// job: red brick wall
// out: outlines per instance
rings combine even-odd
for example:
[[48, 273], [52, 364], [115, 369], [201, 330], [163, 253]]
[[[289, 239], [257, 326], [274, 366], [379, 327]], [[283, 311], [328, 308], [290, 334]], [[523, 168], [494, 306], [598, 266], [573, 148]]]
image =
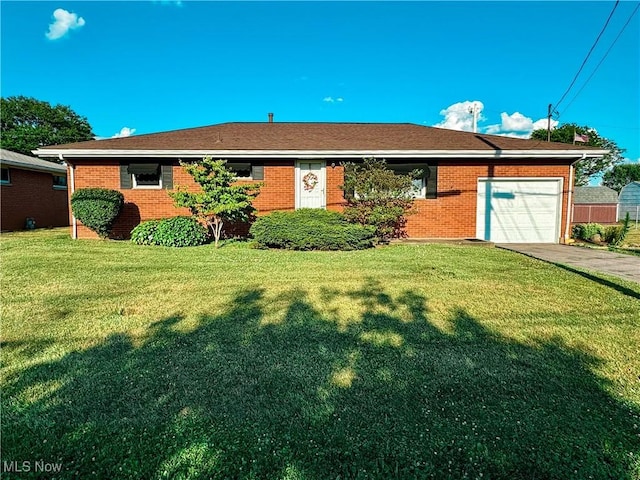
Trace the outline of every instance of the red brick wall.
[[[180, 215], [189, 215], [188, 209], [174, 207], [173, 202], [165, 189], [128, 189], [120, 190], [119, 160], [82, 160], [74, 163], [74, 172], [75, 190], [83, 188], [105, 188], [119, 190], [123, 193], [125, 203], [123, 211], [114, 224], [111, 235], [115, 238], [128, 238], [132, 229], [142, 221]], [[193, 180], [182, 168], [176, 165], [173, 169], [173, 178], [174, 186], [182, 185], [192, 188], [196, 188]], [[97, 238], [96, 234], [78, 222], [78, 238]]]
[[69, 224], [69, 219], [67, 199], [67, 190], [53, 189], [53, 175], [49, 173], [18, 169], [9, 167], [10, 184], [0, 186], [0, 199], [1, 211], [0, 228], [4, 231], [21, 230], [25, 229], [25, 221], [27, 217], [35, 218], [36, 228], [65, 226]]
[[[477, 179], [483, 177], [564, 177], [563, 189], [561, 236], [564, 232], [566, 217], [566, 195], [568, 187], [569, 166], [560, 162], [543, 165], [530, 165], [538, 160], [494, 163], [461, 161], [438, 161], [438, 198], [416, 201], [416, 214], [409, 216], [407, 224], [408, 236], [418, 238], [475, 238], [476, 229]], [[141, 221], [178, 215], [185, 215], [189, 213], [186, 209], [176, 209], [166, 190], [144, 190], [128, 189], [122, 191], [125, 198], [125, 210], [114, 225], [114, 237], [127, 237], [132, 228]], [[260, 214], [278, 210], [293, 210], [295, 206], [295, 160], [265, 160], [263, 187], [254, 203]], [[106, 160], [96, 161], [83, 160], [77, 162], [75, 172], [75, 188], [99, 187], [119, 189], [119, 162]], [[342, 191], [339, 187], [343, 181], [343, 168], [337, 164], [334, 168], [329, 161], [326, 168], [327, 186], [327, 209], [340, 210], [344, 203]], [[180, 185], [195, 188], [192, 178], [177, 164], [173, 168], [174, 187]], [[80, 238], [96, 237], [91, 231], [80, 225], [77, 232]]]
[[530, 165], [539, 160], [531, 160], [528, 165], [526, 161], [514, 161], [506, 165], [504, 163], [470, 162], [465, 161], [461, 164], [454, 161], [439, 161], [438, 168], [437, 198], [417, 200], [415, 204], [417, 213], [408, 217], [407, 231], [408, 237], [421, 238], [475, 238], [476, 228], [477, 180], [483, 177], [563, 177], [562, 218], [560, 232], [564, 236], [567, 214], [566, 196], [569, 186], [569, 166], [561, 163], [544, 165]]
[[280, 161], [265, 161], [263, 185], [260, 190], [260, 193], [254, 202], [254, 206], [258, 210], [259, 214], [265, 214], [273, 211], [284, 210], [295, 210], [295, 160], [282, 160]]
[[[114, 225], [112, 235], [116, 238], [127, 238], [133, 228], [142, 221], [181, 215], [190, 215], [187, 209], [173, 207], [173, 201], [164, 189], [123, 189], [122, 191], [125, 201], [124, 209]], [[253, 204], [261, 214], [279, 210], [295, 210], [294, 171], [294, 160], [265, 161], [263, 186]], [[120, 190], [119, 160], [81, 160], [75, 162], [75, 189], [97, 187]], [[173, 187], [184, 186], [190, 189], [195, 189], [196, 185], [191, 177], [176, 163], [173, 168]], [[95, 234], [78, 222], [78, 238], [98, 238]]]
[[327, 162], [326, 173], [326, 201], [327, 209], [341, 211], [345, 203], [343, 192], [340, 188], [344, 181], [344, 168], [336, 163], [332, 166], [332, 162]]

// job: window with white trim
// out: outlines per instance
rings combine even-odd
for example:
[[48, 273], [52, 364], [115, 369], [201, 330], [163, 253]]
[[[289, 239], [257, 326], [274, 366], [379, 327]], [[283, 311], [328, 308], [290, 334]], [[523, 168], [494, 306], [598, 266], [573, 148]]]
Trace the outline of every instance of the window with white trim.
[[10, 178], [9, 169], [4, 167], [3, 166], [0, 170], [1, 171], [0, 182], [3, 185], [10, 184]]
[[128, 167], [128, 172], [132, 177], [132, 187], [135, 189], [162, 189], [162, 178], [160, 164], [130, 164]]

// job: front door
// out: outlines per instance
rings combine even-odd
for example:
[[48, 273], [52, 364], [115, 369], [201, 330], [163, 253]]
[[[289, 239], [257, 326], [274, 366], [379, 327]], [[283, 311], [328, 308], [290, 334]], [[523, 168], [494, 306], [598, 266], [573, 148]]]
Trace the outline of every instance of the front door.
[[296, 173], [296, 208], [326, 208], [326, 200], [325, 161], [301, 160], [297, 162]]

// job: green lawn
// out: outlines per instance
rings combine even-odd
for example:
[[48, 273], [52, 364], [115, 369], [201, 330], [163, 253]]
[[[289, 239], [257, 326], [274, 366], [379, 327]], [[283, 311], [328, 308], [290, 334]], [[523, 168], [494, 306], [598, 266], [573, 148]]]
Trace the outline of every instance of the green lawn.
[[65, 229], [1, 235], [2, 269], [2, 461], [31, 461], [31, 471], [15, 478], [43, 477], [35, 471], [35, 460], [62, 464], [60, 478], [222, 478], [291, 479], [418, 478], [567, 479], [640, 478], [640, 285], [605, 277], [582, 275], [499, 249], [445, 245], [396, 245], [362, 252], [295, 252], [254, 250], [243, 244], [231, 244], [216, 251], [210, 246], [182, 249], [137, 246], [117, 241], [71, 241]]
[[631, 227], [622, 245], [629, 245], [640, 246], [640, 225], [637, 229], [635, 223], [636, 222], [632, 222]]

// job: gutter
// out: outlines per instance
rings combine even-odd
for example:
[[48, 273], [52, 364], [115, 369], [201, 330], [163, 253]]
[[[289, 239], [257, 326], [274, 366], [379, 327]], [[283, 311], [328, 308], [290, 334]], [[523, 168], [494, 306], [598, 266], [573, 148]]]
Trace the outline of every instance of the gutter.
[[71, 206], [71, 197], [75, 191], [75, 166], [69, 161], [64, 159], [63, 154], [60, 153], [58, 158], [63, 161], [68, 165], [70, 181], [69, 202], [69, 208], [71, 216], [72, 222], [72, 239], [77, 239], [77, 220], [73, 213]]
[[570, 237], [570, 226], [572, 222], [572, 198], [574, 178], [574, 174], [575, 166], [578, 162], [587, 158], [585, 153], [581, 158], [575, 161], [570, 164], [570, 170], [568, 190], [567, 199], [567, 215], [565, 229], [564, 239], [564, 243], [567, 244]]
[[568, 159], [583, 155], [583, 158], [604, 156], [609, 151], [600, 149], [588, 150], [212, 150], [142, 149], [138, 150], [112, 149], [62, 149], [48, 148], [35, 150], [34, 154], [43, 157], [55, 157], [63, 154], [66, 158], [185, 158], [201, 158], [205, 156], [224, 158], [258, 158], [262, 159], [277, 158], [313, 159], [336, 158], [343, 158], [347, 159], [369, 157], [411, 158], [458, 159], [470, 159], [545, 158]]

